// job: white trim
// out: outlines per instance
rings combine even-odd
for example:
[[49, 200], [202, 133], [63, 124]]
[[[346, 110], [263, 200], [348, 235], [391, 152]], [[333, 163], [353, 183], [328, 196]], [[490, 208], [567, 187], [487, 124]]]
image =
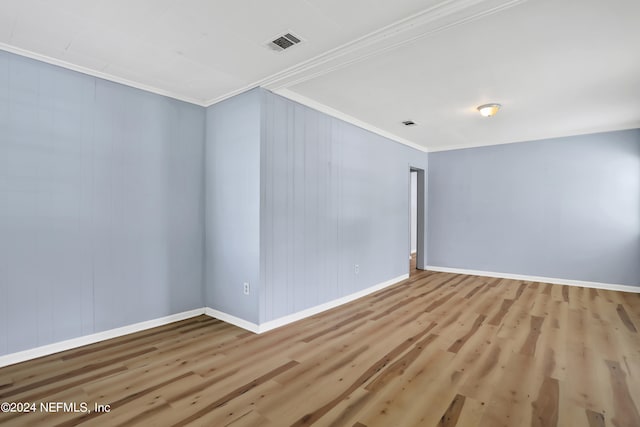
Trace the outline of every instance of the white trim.
[[[587, 130], [582, 129], [572, 130], [549, 136], [541, 135], [523, 140], [495, 142], [468, 143], [430, 148], [390, 133], [333, 108], [292, 91], [286, 87], [292, 84], [271, 91], [282, 96], [382, 136], [424, 152], [437, 152], [486, 147], [492, 146], [559, 138], [635, 129], [639, 126], [637, 122], [613, 126], [602, 126], [591, 128]], [[296, 74], [290, 70], [282, 72], [243, 86], [208, 100], [187, 97], [155, 87], [147, 85], [99, 71], [0, 42], [0, 50], [1, 50], [97, 78], [123, 85], [206, 108], [257, 87], [269, 88], [269, 83]], [[489, 13], [494, 13], [505, 7], [510, 7], [527, 0], [516, 0], [504, 4], [497, 9], [490, 9]], [[471, 17], [474, 19], [482, 15]], [[332, 70], [328, 70], [320, 75]]]
[[[443, 30], [496, 13], [519, 4], [527, 0], [448, 0], [443, 1], [409, 16], [318, 55], [258, 81], [254, 84], [266, 87], [273, 90], [290, 87], [303, 82], [323, 75], [376, 55], [380, 55], [388, 51]], [[482, 3], [489, 3], [488, 8], [478, 10], [477, 6]]]
[[244, 329], [258, 334], [266, 332], [311, 316], [330, 309], [334, 308], [378, 291], [409, 278], [409, 274], [405, 274], [394, 278], [362, 290], [328, 302], [260, 324], [259, 325], [219, 311], [206, 307], [205, 314], [218, 319], [235, 325]]
[[[487, 0], [449, 0], [444, 1], [342, 45], [240, 88], [207, 100], [193, 98], [97, 70], [56, 58], [4, 43], [0, 43], [0, 49], [47, 63], [149, 92], [201, 106], [207, 107], [253, 87], [262, 86], [272, 89], [283, 88], [320, 76], [353, 63], [384, 52], [438, 31], [493, 14], [521, 3], [527, 0], [502, 0], [495, 6], [489, 5], [489, 9], [474, 9], [479, 3], [493, 3]], [[469, 9], [472, 14], [466, 15], [461, 13]], [[447, 17], [454, 17], [452, 21], [447, 21]]]
[[206, 312], [203, 308], [196, 309], [159, 318], [141, 322], [126, 326], [71, 339], [18, 352], [0, 356], [0, 367], [6, 366], [68, 350], [106, 340], [141, 331], [201, 315]]
[[213, 309], [207, 306], [204, 311], [205, 315], [215, 318], [230, 324], [237, 326], [241, 328], [255, 333], [259, 333], [259, 325], [245, 320], [218, 310]]
[[263, 323], [259, 325], [259, 333], [265, 332], [285, 325], [314, 315], [321, 312], [334, 308], [378, 291], [409, 278], [409, 274], [405, 274], [373, 286], [331, 301], [276, 319]]
[[[329, 73], [376, 55], [380, 55], [390, 50], [443, 30], [496, 13], [524, 2], [528, 0], [447, 0], [432, 6], [323, 53], [253, 82], [235, 90], [204, 101], [204, 106], [210, 106], [254, 87], [264, 87], [289, 98], [289, 96], [283, 94], [287, 88]], [[342, 117], [344, 113], [338, 112], [341, 116], [336, 116], [346, 121], [377, 133], [385, 132], [385, 136], [402, 143], [402, 138], [392, 136], [384, 131], [371, 129], [372, 126], [363, 122], [355, 123], [353, 118], [349, 119]], [[477, 5], [483, 3], [495, 3], [499, 4], [491, 5], [486, 9], [478, 10]], [[407, 141], [409, 146], [425, 151], [424, 146]], [[472, 14], [466, 15], [460, 13], [470, 9]], [[317, 107], [312, 107], [331, 115], [335, 115]], [[290, 98], [303, 104], [308, 104], [297, 99]], [[453, 16], [452, 20], [446, 19]]]
[[202, 100], [184, 96], [152, 86], [147, 85], [100, 71], [89, 68], [62, 60], [37, 53], [0, 42], [0, 49], [12, 53], [46, 63], [74, 71], [90, 76], [113, 82], [148, 92], [204, 107], [208, 105]]
[[211, 99], [201, 104], [197, 104], [203, 106], [206, 108], [219, 103], [226, 100], [234, 97], [257, 87], [263, 87], [259, 84], [251, 83], [253, 84], [248, 84], [231, 91], [225, 93], [221, 95]]
[[578, 129], [565, 131], [551, 135], [536, 135], [530, 136], [525, 139], [501, 141], [481, 142], [466, 143], [447, 146], [435, 147], [428, 148], [424, 151], [431, 153], [478, 148], [489, 147], [512, 144], [532, 142], [549, 140], [562, 138], [575, 137], [600, 133], [614, 132], [637, 129], [640, 125], [640, 119], [632, 123], [619, 124], [612, 126], [599, 126], [587, 129]]
[[426, 147], [386, 131], [326, 105], [286, 88], [282, 88], [274, 91], [273, 92], [281, 96], [316, 110], [354, 125], [379, 135], [423, 152], [428, 152]]
[[506, 273], [463, 269], [457, 268], [441, 267], [428, 265], [425, 269], [432, 271], [451, 273], [472, 275], [490, 277], [549, 283], [563, 285], [575, 286], [625, 292], [640, 293], [640, 285], [636, 286], [595, 282], [545, 277]]

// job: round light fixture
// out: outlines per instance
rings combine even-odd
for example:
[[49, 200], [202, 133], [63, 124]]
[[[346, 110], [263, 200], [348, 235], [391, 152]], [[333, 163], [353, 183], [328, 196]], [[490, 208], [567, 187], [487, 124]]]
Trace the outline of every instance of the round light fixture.
[[497, 113], [501, 106], [500, 104], [495, 103], [491, 103], [489, 104], [485, 104], [477, 107], [477, 109], [480, 113], [481, 115], [485, 117], [489, 117], [493, 116]]

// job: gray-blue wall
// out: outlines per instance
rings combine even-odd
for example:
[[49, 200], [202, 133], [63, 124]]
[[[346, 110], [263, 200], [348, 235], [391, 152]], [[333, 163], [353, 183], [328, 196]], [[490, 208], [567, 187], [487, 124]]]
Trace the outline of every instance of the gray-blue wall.
[[[259, 324], [325, 303], [408, 273], [410, 245], [410, 166], [426, 169], [427, 155], [261, 89], [255, 89], [207, 108], [206, 122], [206, 306], [254, 323]], [[243, 282], [251, 282], [251, 295], [243, 295]], [[354, 273], [354, 264], [359, 264], [359, 274]]]
[[[161, 317], [206, 305], [257, 324], [335, 299], [408, 272], [409, 235], [409, 166], [426, 167], [426, 155], [258, 88], [205, 109], [0, 51], [0, 355]], [[250, 296], [242, 294], [242, 283], [250, 282]], [[360, 274], [354, 274], [354, 264], [360, 264]]]
[[[408, 273], [410, 246], [410, 166], [426, 169], [428, 155], [266, 91], [263, 91], [263, 130], [261, 179], [263, 199], [261, 221], [261, 272], [260, 323], [303, 310], [347, 295]], [[354, 272], [355, 264], [359, 265], [359, 275]]]
[[[0, 355], [206, 306], [259, 324], [339, 298], [407, 273], [410, 244], [410, 166], [428, 170], [427, 229], [428, 265], [632, 285], [640, 285], [640, 130], [619, 132], [436, 153], [422, 153], [259, 88], [207, 108], [198, 107], [0, 51]], [[243, 282], [250, 282], [250, 295], [242, 294]]]
[[[205, 299], [206, 306], [254, 323], [258, 323], [258, 313], [260, 242], [260, 169], [261, 119], [261, 89], [254, 89], [207, 108], [206, 117], [206, 266]], [[250, 295], [243, 294], [243, 282], [250, 283]]]
[[0, 51], [0, 354], [10, 353], [192, 309], [202, 307], [204, 213], [203, 198], [204, 108], [198, 107]]
[[469, 269], [636, 286], [640, 285], [640, 129], [434, 153], [429, 153], [428, 230], [428, 264], [434, 266]]

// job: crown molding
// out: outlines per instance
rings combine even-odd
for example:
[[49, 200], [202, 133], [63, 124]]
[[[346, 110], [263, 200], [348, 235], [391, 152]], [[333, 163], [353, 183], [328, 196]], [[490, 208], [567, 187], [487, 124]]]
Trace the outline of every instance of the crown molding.
[[417, 150], [424, 152], [428, 151], [426, 147], [414, 142], [401, 137], [377, 127], [317, 101], [306, 97], [298, 93], [288, 89], [282, 89], [272, 91], [276, 94], [288, 99], [349, 123], [366, 130]]
[[206, 101], [205, 106], [214, 104], [251, 88], [259, 86], [277, 92], [374, 56], [379, 55], [435, 33], [493, 14], [522, 3], [528, 0], [443, 0], [432, 6], [415, 14], [386, 26], [279, 72], [253, 82], [240, 89]]
[[495, 146], [530, 142], [564, 138], [576, 137], [601, 133], [616, 132], [628, 130], [640, 129], [640, 120], [636, 121], [609, 126], [598, 126], [585, 129], [572, 129], [550, 134], [541, 133], [530, 137], [524, 140], [514, 140], [482, 142], [476, 142], [465, 144], [459, 144], [448, 146], [444, 146], [430, 147], [424, 151], [432, 153], [467, 149], [491, 147]]
[[431, 151], [428, 147], [398, 136], [294, 91], [290, 88], [301, 83], [394, 49], [441, 31], [493, 14], [522, 3], [528, 0], [443, 0], [428, 8], [317, 56], [238, 89], [207, 101], [204, 106], [212, 105], [255, 87], [263, 87], [279, 95], [392, 140], [423, 152]]
[[365, 35], [271, 76], [261, 80], [255, 84], [273, 90], [291, 87], [303, 82], [384, 53], [433, 34], [493, 14], [522, 3], [528, 0], [444, 0], [422, 11]]
[[0, 43], [0, 49], [9, 52], [81, 73], [199, 106], [207, 107], [227, 99], [258, 86], [263, 87], [285, 97], [408, 146], [425, 152], [430, 151], [422, 145], [398, 136], [290, 90], [291, 87], [301, 83], [397, 48], [432, 34], [493, 14], [522, 3], [528, 0], [441, 0], [426, 9], [288, 68], [208, 100], [202, 100], [131, 80], [3, 43]]
[[89, 68], [45, 55], [37, 53], [21, 48], [0, 42], [0, 50], [15, 54], [42, 62], [67, 69], [87, 75], [127, 86], [174, 99], [203, 107], [208, 106], [203, 101], [159, 88], [116, 76], [111, 74]]

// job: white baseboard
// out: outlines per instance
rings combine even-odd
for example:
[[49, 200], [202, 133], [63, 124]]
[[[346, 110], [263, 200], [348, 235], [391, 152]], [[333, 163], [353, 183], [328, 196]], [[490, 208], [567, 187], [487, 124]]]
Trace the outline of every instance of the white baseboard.
[[307, 309], [260, 324], [256, 324], [222, 312], [206, 307], [205, 314], [218, 319], [235, 325], [252, 332], [260, 334], [311, 316], [347, 303], [395, 284], [408, 278], [410, 274], [405, 274], [351, 294]]
[[164, 325], [204, 314], [205, 312], [204, 308], [196, 309], [130, 325], [63, 341], [46, 345], [23, 351], [0, 356], [0, 367], [6, 366], [71, 349], [125, 335]]
[[385, 288], [408, 278], [409, 274], [405, 274], [346, 296], [276, 319], [263, 323], [259, 325], [220, 311], [208, 307], [196, 309], [168, 316], [84, 336], [46, 345], [40, 347], [0, 356], [0, 367], [6, 366], [22, 362], [106, 340], [160, 326], [204, 314], [234, 325], [255, 333], [262, 333], [296, 321], [339, 306]]
[[204, 314], [211, 317], [215, 318], [230, 324], [237, 326], [241, 328], [255, 333], [259, 333], [259, 325], [245, 320], [218, 310], [213, 309], [207, 306], [204, 310]]
[[628, 292], [635, 293], [640, 293], [640, 286], [635, 286], [595, 282], [575, 280], [553, 278], [506, 273], [472, 270], [456, 268], [442, 267], [427, 265], [426, 270], [441, 272], [472, 275], [499, 278], [540, 282], [564, 285], [592, 288], [607, 290]]
[[360, 298], [385, 288], [408, 278], [410, 274], [405, 274], [394, 278], [362, 290], [337, 299], [288, 315], [263, 323], [259, 325], [259, 333], [265, 332], [308, 317], [339, 306]]

